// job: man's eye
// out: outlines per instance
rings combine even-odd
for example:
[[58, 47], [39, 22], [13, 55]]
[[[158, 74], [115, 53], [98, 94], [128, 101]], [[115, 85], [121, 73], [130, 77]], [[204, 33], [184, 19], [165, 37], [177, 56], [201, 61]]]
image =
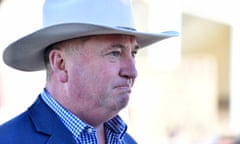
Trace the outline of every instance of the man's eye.
[[121, 55], [121, 52], [119, 51], [112, 51], [110, 54], [117, 57]]

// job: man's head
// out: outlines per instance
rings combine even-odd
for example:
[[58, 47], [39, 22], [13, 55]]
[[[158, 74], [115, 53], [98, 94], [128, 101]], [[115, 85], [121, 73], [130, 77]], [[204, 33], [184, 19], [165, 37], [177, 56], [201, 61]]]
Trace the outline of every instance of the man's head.
[[130, 0], [46, 0], [43, 9], [43, 28], [32, 33], [16, 41], [8, 46], [3, 53], [4, 62], [11, 67], [24, 71], [38, 71], [46, 68], [48, 75], [46, 87], [50, 94], [62, 105], [83, 120], [94, 126], [111, 118], [127, 105], [133, 84], [137, 74], [134, 57], [138, 49], [145, 47], [158, 41], [178, 35], [177, 33], [172, 31], [155, 34], [136, 31], [134, 27]]
[[[98, 123], [100, 121], [112, 118], [115, 115], [123, 108], [127, 105], [134, 81], [137, 76], [137, 72], [135, 64], [135, 56], [139, 47], [135, 37], [131, 36], [114, 34], [115, 35], [103, 35], [72, 39], [56, 44], [49, 52], [49, 61], [48, 68], [51, 73], [48, 80], [47, 88], [52, 95], [63, 105], [82, 119], [89, 122], [93, 125]], [[98, 120], [92, 118], [98, 116]]]

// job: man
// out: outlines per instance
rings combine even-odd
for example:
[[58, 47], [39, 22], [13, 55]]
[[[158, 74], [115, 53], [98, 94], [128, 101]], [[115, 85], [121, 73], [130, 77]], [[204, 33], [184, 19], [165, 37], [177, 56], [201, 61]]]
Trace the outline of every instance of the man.
[[130, 2], [126, 0], [57, 0], [46, 0], [43, 9], [43, 28], [16, 41], [6, 48], [3, 55], [4, 62], [11, 67], [24, 71], [36, 71], [46, 69], [47, 73], [47, 79], [46, 86], [32, 106], [22, 114], [0, 126], [0, 144], [28, 144], [32, 143], [37, 144], [98, 144], [133, 144], [137, 142], [127, 133], [127, 126], [117, 113], [127, 106], [134, 81], [137, 76], [137, 72], [135, 64], [135, 56], [140, 48], [147, 46], [153, 43], [174, 36], [178, 35], [174, 32], [169, 32], [158, 34], [154, 34], [138, 32], [134, 29], [133, 25]]

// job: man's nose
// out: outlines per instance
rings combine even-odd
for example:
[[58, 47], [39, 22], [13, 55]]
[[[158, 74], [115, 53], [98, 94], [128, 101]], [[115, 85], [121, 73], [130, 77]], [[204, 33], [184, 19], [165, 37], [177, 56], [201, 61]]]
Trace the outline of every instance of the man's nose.
[[127, 57], [129, 58], [125, 58], [121, 63], [120, 75], [123, 77], [125, 77], [129, 79], [133, 79], [134, 80], [137, 76], [138, 75], [136, 67], [135, 60], [133, 57]]

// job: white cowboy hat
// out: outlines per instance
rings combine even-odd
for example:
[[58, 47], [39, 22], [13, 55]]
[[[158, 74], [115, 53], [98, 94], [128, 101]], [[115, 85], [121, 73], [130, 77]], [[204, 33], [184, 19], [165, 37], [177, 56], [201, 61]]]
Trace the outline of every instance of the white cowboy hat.
[[46, 47], [57, 42], [78, 37], [94, 35], [109, 34], [121, 34], [132, 35], [136, 37], [137, 41], [141, 47], [145, 47], [158, 41], [175, 36], [178, 36], [178, 33], [173, 31], [164, 32], [159, 34], [145, 33], [136, 31], [134, 27], [132, 14], [131, 9], [131, 2], [128, 0], [46, 0], [44, 4], [43, 11], [43, 28], [28, 35], [16, 41], [11, 44], [4, 50], [3, 57], [4, 62], [11, 67], [24, 71], [36, 71], [45, 69], [44, 58], [44, 52]]

